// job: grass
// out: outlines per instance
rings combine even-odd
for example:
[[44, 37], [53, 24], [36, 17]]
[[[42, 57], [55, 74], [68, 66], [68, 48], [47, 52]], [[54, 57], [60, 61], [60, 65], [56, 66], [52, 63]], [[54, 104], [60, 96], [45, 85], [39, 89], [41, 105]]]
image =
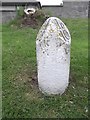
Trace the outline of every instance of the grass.
[[2, 25], [0, 25], [0, 120], [2, 117], [2, 31], [1, 33], [2, 29]]
[[39, 30], [26, 27], [28, 28], [18, 28], [14, 26], [10, 26], [10, 24], [3, 25], [2, 34], [3, 43], [2, 41], [3, 48], [2, 51], [2, 79], [3, 87], [2, 85], [3, 95], [3, 110], [2, 115], [3, 113], [3, 118], [56, 118], [87, 118], [88, 116], [88, 31], [88, 24], [87, 19], [62, 19], [66, 24], [67, 26], [70, 31], [72, 37], [71, 54], [71, 60], [70, 79], [70, 83], [65, 93], [61, 96], [58, 95], [50, 97], [51, 96], [45, 96], [39, 91], [37, 86], [36, 84], [32, 84], [32, 79], [31, 77], [35, 75], [37, 65], [36, 64], [36, 55], [35, 46], [36, 36]]

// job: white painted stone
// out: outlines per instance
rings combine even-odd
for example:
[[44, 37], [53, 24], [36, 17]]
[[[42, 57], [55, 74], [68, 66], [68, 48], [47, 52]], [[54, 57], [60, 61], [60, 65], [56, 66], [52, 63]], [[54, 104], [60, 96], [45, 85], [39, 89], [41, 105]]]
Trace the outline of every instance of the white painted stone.
[[70, 59], [70, 51], [71, 37], [69, 31], [64, 23], [58, 18], [54, 17], [49, 17], [42, 26], [37, 36], [36, 45], [37, 62], [38, 68], [38, 80], [39, 88], [43, 93], [48, 94], [60, 94], [64, 93], [64, 92], [68, 85], [69, 81], [69, 77]]
[[28, 9], [24, 9], [24, 11], [27, 15], [32, 14], [34, 14], [36, 10], [33, 8], [26, 8]]

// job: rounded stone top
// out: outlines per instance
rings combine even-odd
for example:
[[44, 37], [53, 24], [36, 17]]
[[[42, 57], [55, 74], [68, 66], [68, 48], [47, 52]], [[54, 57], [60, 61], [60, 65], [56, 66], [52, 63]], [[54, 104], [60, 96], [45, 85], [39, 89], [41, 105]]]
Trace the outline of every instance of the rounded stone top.
[[[66, 26], [59, 18], [55, 17], [51, 17], [47, 19], [42, 26], [40, 30], [38, 35], [37, 36], [37, 41], [39, 37], [40, 39], [43, 35], [44, 34], [46, 33], [44, 32], [50, 31], [52, 34], [52, 32], [55, 33], [59, 33], [59, 35], [58, 36], [63, 38], [63, 39], [65, 42], [65, 44], [71, 44], [71, 38], [68, 28]], [[50, 33], [49, 32], [49, 34], [50, 34]]]

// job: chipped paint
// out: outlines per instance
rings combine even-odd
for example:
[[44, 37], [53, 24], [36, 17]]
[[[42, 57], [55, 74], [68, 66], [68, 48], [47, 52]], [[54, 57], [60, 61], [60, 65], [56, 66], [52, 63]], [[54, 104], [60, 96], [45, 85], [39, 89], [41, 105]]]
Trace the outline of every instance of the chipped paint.
[[38, 80], [39, 88], [43, 93], [50, 94], [60, 94], [64, 93], [64, 92], [68, 85], [69, 81], [69, 77], [70, 59], [70, 51], [71, 37], [69, 31], [64, 23], [59, 19], [55, 17], [49, 17], [42, 26], [37, 36], [36, 45], [37, 62], [38, 68]]

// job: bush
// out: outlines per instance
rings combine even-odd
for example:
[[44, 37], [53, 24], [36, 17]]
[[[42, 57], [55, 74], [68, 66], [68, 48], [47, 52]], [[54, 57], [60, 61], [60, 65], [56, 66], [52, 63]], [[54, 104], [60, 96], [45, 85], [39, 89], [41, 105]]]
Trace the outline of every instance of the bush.
[[21, 7], [17, 7], [17, 17], [24, 17], [24, 7], [20, 6]]

